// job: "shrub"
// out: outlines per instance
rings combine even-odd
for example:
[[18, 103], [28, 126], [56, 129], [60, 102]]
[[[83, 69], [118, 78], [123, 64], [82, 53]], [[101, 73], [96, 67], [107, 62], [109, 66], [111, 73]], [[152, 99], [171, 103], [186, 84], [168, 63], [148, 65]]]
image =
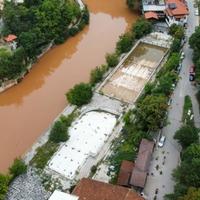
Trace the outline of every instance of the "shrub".
[[126, 0], [126, 2], [128, 6], [131, 10], [134, 10], [135, 2], [135, 0]]
[[182, 126], [178, 131], [177, 130], [174, 136], [174, 139], [177, 139], [179, 143], [180, 143], [183, 148], [185, 148], [192, 144], [193, 143], [195, 143], [199, 141], [198, 130], [198, 129], [192, 126], [186, 125]]
[[46, 165], [47, 163], [56, 151], [58, 147], [58, 144], [50, 141], [49, 141], [42, 146], [37, 149], [37, 153], [36, 154], [33, 158], [30, 163], [31, 164], [35, 166], [37, 168], [43, 169]]
[[101, 67], [97, 67], [91, 71], [90, 76], [90, 82], [93, 87], [94, 85], [102, 80], [104, 73], [103, 69]]
[[115, 53], [111, 54], [106, 54], [106, 60], [108, 67], [112, 67], [111, 68], [116, 66], [119, 62], [119, 59], [117, 54]]
[[120, 54], [128, 52], [132, 47], [133, 46], [134, 38], [133, 34], [129, 32], [130, 33], [125, 33], [125, 34], [120, 36], [119, 39], [119, 41], [117, 43], [117, 50]]
[[135, 24], [134, 24], [132, 29], [133, 33], [134, 34], [136, 39], [138, 39], [146, 35], [152, 31], [152, 24], [148, 21], [143, 18], [141, 18], [137, 20]]
[[1, 174], [0, 175], [0, 200], [5, 200], [5, 197], [8, 190], [8, 186], [10, 179], [8, 176]]
[[181, 40], [176, 38], [173, 40], [173, 42], [170, 48], [171, 52], [179, 52], [181, 49]]
[[75, 85], [74, 88], [70, 89], [68, 93], [66, 95], [67, 99], [69, 102], [69, 103], [79, 106], [89, 103], [93, 95], [92, 88], [90, 84], [82, 83]]
[[56, 143], [63, 142], [67, 140], [68, 140], [69, 136], [67, 131], [67, 127], [66, 126], [62, 121], [59, 120], [55, 122], [50, 132], [50, 136], [49, 137], [50, 141], [52, 141]]
[[15, 159], [13, 164], [9, 169], [9, 171], [13, 178], [14, 178], [22, 174], [26, 173], [27, 169], [27, 167], [23, 160], [19, 159]]

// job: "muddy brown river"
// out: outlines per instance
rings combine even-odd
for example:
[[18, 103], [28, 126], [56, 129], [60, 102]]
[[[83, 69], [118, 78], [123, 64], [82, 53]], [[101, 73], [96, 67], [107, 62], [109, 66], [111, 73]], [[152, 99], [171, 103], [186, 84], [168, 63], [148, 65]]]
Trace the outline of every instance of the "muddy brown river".
[[37, 139], [47, 129], [54, 119], [64, 108], [67, 104], [64, 94], [77, 83], [88, 81], [90, 72], [95, 67], [105, 62], [105, 53], [114, 51], [115, 45], [119, 36], [127, 30], [139, 15], [130, 12], [126, 6], [125, 0], [84, 0], [90, 11], [90, 25], [86, 27], [83, 31], [74, 37], [69, 39], [63, 44], [54, 48], [48, 52], [36, 63], [31, 71], [20, 84], [0, 94], [0, 172], [5, 172], [12, 163], [14, 158], [18, 157], [26, 152]]

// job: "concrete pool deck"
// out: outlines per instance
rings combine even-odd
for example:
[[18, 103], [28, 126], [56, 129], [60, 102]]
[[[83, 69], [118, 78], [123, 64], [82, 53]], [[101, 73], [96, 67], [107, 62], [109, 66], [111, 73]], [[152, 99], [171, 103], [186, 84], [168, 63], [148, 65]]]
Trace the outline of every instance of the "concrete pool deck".
[[158, 35], [160, 39], [160, 43], [157, 43], [157, 45], [150, 43], [154, 43], [155, 35], [150, 35], [147, 37], [148, 39], [139, 41], [126, 57], [121, 61], [116, 69], [107, 78], [100, 87], [98, 91], [109, 97], [114, 98], [126, 103], [133, 104], [143, 89], [145, 85], [150, 79], [160, 64], [167, 53], [170, 41], [168, 37], [159, 33]]

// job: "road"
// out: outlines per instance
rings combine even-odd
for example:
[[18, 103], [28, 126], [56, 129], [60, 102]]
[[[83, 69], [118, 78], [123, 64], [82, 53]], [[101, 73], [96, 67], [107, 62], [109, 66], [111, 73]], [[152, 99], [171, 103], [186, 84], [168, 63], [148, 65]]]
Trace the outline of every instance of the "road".
[[[182, 68], [180, 72], [180, 79], [175, 89], [171, 98], [172, 100], [168, 113], [168, 118], [169, 124], [162, 129], [162, 134], [166, 136], [166, 142], [163, 148], [159, 148], [156, 146], [151, 163], [149, 171], [149, 175], [147, 179], [146, 185], [144, 189], [144, 192], [148, 200], [154, 200], [155, 196], [157, 200], [163, 200], [165, 194], [172, 193], [174, 188], [174, 182], [171, 175], [173, 170], [176, 168], [180, 161], [180, 154], [181, 148], [179, 144], [173, 139], [174, 133], [178, 130], [181, 125], [182, 111], [183, 110], [184, 98], [187, 94], [191, 97], [193, 105], [195, 125], [200, 128], [200, 123], [199, 106], [196, 97], [197, 90], [189, 81], [189, 68], [192, 64], [192, 51], [189, 47], [188, 43], [186, 43], [183, 48], [183, 50], [185, 53], [185, 57], [182, 64]], [[188, 5], [190, 12], [188, 19], [188, 29], [186, 30], [186, 34], [188, 38], [194, 31], [199, 21], [198, 16], [194, 16], [194, 9], [193, 5], [194, 1], [188, 1]], [[156, 195], [156, 189], [159, 189]]]

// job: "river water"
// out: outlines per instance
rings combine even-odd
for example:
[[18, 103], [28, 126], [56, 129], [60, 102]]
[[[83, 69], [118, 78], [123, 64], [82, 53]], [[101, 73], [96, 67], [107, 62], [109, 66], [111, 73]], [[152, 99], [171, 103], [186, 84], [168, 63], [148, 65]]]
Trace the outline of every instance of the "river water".
[[105, 54], [108, 52], [113, 52], [119, 36], [129, 28], [139, 15], [130, 12], [126, 6], [125, 0], [84, 0], [90, 11], [90, 24], [84, 30], [74, 37], [69, 39], [65, 43], [54, 48], [48, 52], [36, 63], [31, 71], [20, 84], [0, 94], [0, 171], [5, 172], [11, 164], [14, 158], [18, 157], [26, 152], [42, 133], [46, 130], [53, 120], [64, 108], [67, 104], [66, 99], [64, 94], [77, 83], [88, 81], [90, 72], [93, 68], [105, 62]]

